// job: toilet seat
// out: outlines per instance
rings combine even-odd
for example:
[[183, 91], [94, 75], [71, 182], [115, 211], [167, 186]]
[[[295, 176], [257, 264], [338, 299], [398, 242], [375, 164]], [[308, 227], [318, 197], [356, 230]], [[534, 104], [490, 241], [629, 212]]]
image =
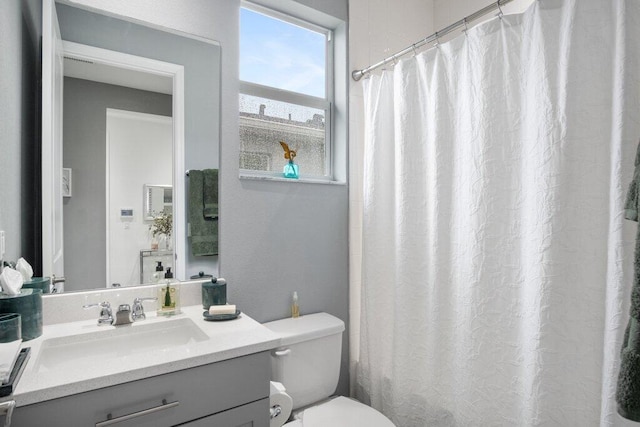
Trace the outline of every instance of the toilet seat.
[[285, 424], [285, 427], [325, 427], [329, 426], [334, 427], [395, 427], [393, 423], [381, 413], [370, 407], [352, 399], [341, 396], [319, 405], [310, 407], [304, 410], [300, 415], [303, 423], [295, 424], [301, 420], [295, 420], [289, 423]]

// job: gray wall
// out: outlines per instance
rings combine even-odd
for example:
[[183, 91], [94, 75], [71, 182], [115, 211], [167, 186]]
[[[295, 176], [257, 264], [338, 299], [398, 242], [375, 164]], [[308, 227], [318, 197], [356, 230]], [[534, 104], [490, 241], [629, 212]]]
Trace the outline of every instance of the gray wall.
[[137, 112], [171, 116], [172, 98], [168, 95], [84, 80], [66, 77], [64, 81], [64, 138], [63, 167], [73, 168], [73, 197], [64, 199], [65, 291], [73, 291], [104, 286], [106, 274], [106, 204], [106, 166], [105, 162], [106, 108], [113, 108]]
[[[185, 169], [219, 168], [220, 103], [211, 101], [220, 98], [220, 47], [209, 43], [179, 36], [103, 15], [60, 4], [56, 6], [63, 40], [71, 41], [88, 45], [141, 56], [184, 66], [185, 90]], [[193, 257], [185, 235], [184, 238], [187, 251], [186, 268], [187, 278], [201, 270], [215, 273], [217, 269], [217, 257]]]
[[[348, 186], [239, 180], [238, 159], [239, 154], [237, 81], [238, 77], [237, 24], [238, 2], [233, 0], [234, 5], [227, 7], [228, 32], [233, 35], [233, 39], [223, 43], [223, 82], [234, 82], [227, 95], [223, 92], [222, 182], [221, 243], [221, 271], [229, 282], [229, 298], [258, 321], [269, 321], [290, 315], [291, 292], [299, 292], [301, 314], [324, 311], [339, 317], [348, 325]], [[338, 393], [348, 394], [348, 333], [344, 332], [342, 368]], [[324, 7], [324, 11], [341, 10], [346, 11], [346, 1], [304, 1]]]
[[40, 184], [39, 145], [35, 143], [39, 138], [40, 123], [37, 81], [40, 73], [39, 45], [41, 32], [41, 5], [39, 0], [1, 0], [0, 5], [0, 188], [0, 229], [6, 232], [6, 252], [5, 259], [14, 261], [22, 255], [31, 263], [37, 264], [35, 241], [40, 239], [39, 214], [38, 216]]

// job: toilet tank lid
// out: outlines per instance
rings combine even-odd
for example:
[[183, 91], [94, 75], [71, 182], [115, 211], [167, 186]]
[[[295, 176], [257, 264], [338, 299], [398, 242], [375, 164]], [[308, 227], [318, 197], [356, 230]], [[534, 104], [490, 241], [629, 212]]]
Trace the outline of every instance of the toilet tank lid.
[[327, 313], [316, 313], [301, 316], [297, 318], [288, 318], [266, 323], [263, 325], [265, 326], [280, 336], [281, 340], [280, 345], [284, 346], [319, 338], [335, 334], [342, 333], [345, 329], [344, 322], [338, 318]]

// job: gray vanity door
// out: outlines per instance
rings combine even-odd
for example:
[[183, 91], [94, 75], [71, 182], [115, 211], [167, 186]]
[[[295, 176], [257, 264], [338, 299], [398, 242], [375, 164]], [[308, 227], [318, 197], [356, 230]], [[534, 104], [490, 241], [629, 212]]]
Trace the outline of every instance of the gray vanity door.
[[269, 427], [269, 398], [255, 402], [217, 414], [187, 423], [182, 426], [187, 427]]

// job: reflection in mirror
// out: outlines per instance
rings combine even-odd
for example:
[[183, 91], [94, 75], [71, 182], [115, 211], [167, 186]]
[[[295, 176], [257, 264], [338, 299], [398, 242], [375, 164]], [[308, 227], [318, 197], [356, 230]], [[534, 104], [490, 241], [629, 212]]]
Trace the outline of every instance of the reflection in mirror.
[[[182, 83], [174, 80], [183, 67], [130, 55], [119, 55], [112, 52], [74, 43], [64, 42], [65, 56], [65, 73], [63, 97], [63, 166], [74, 170], [77, 183], [74, 197], [63, 199], [63, 222], [54, 224], [63, 236], [65, 285], [67, 291], [76, 290], [77, 284], [101, 282], [107, 287], [141, 284], [143, 264], [139, 261], [141, 252], [152, 249], [151, 225], [144, 211], [140, 190], [146, 182], [174, 182], [174, 165], [183, 146], [181, 135], [174, 135], [174, 130], [182, 128], [178, 121], [183, 106], [176, 102], [181, 99]], [[163, 251], [169, 251], [169, 260], [173, 261], [170, 233], [163, 232]], [[183, 214], [174, 214], [171, 203], [168, 210], [170, 221], [173, 217], [182, 218]], [[176, 70], [173, 76], [163, 76], [161, 72]], [[178, 267], [179, 263], [165, 261], [165, 266]], [[127, 71], [127, 79], [120, 79], [122, 69]], [[140, 65], [148, 68], [138, 77]], [[143, 87], [136, 82], [146, 82]]]
[[160, 213], [168, 214], [173, 212], [173, 191], [171, 185], [155, 185], [145, 184], [143, 193], [144, 211], [144, 219], [151, 221]]
[[[187, 187], [184, 174], [187, 169], [218, 168], [220, 45], [205, 40], [171, 33], [84, 10], [64, 4], [56, 4], [64, 53], [64, 84], [61, 98], [64, 114], [50, 113], [52, 118], [63, 117], [64, 145], [57, 151], [53, 143], [53, 157], [62, 158], [62, 167], [73, 170], [73, 194], [62, 201], [62, 216], [55, 211], [47, 213], [43, 198], [43, 235], [60, 233], [64, 238], [54, 237], [54, 243], [62, 242], [63, 251], [47, 250], [47, 243], [43, 237], [43, 276], [65, 276], [64, 292], [113, 286], [127, 286], [150, 282], [150, 271], [160, 260], [164, 266], [172, 266], [177, 279], [183, 280], [201, 270], [217, 276], [217, 257], [192, 256], [186, 232], [185, 197]], [[171, 232], [155, 232], [156, 221], [169, 217]], [[108, 60], [92, 54], [90, 48], [112, 53]], [[54, 221], [53, 231], [45, 233], [45, 217]], [[43, 195], [47, 191], [43, 165]], [[43, 97], [43, 117], [46, 110]]]
[[[156, 204], [157, 210], [150, 219], [144, 209], [144, 201], [140, 194], [140, 189], [145, 187], [145, 182], [172, 182], [173, 144], [173, 121], [172, 117], [107, 108], [106, 151], [107, 155], [106, 168], [106, 208], [107, 286], [119, 286], [145, 283], [138, 280], [144, 276], [141, 271], [145, 266], [139, 261], [141, 251], [158, 250], [158, 242], [162, 242], [162, 249], [170, 254], [157, 258], [165, 261], [165, 267], [174, 267], [172, 260], [173, 248], [171, 239], [173, 220], [172, 185], [166, 189], [171, 195], [171, 200], [164, 206], [164, 189], [159, 189], [159, 199]], [[74, 227], [65, 227], [65, 254], [73, 253], [85, 249], [87, 245]], [[71, 212], [70, 205], [65, 205], [65, 218]], [[67, 236], [73, 237], [72, 244], [67, 242]], [[67, 279], [70, 283], [74, 276], [67, 274]], [[68, 144], [65, 137], [65, 149]]]

